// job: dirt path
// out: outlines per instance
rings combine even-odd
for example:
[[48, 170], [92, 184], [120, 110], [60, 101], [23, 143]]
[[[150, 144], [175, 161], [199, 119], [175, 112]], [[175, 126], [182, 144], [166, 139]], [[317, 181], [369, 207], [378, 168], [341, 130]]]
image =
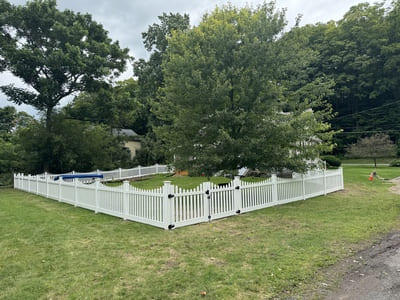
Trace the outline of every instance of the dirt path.
[[[324, 290], [320, 290], [320, 298], [328, 300], [383, 300], [387, 300], [400, 299], [400, 232], [392, 232], [376, 243], [372, 246], [358, 253], [354, 256], [341, 263], [346, 269], [345, 274], [341, 279], [338, 288], [332, 291]], [[400, 177], [392, 180], [395, 186], [391, 187], [390, 191], [400, 195]]]

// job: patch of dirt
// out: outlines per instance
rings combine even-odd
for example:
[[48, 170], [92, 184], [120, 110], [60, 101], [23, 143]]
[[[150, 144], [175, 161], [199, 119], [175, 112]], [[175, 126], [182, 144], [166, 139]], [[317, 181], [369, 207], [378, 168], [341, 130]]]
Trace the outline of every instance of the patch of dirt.
[[400, 177], [397, 177], [397, 178], [390, 180], [390, 182], [396, 184], [390, 188], [389, 191], [391, 191], [391, 192], [396, 194], [400, 194]]

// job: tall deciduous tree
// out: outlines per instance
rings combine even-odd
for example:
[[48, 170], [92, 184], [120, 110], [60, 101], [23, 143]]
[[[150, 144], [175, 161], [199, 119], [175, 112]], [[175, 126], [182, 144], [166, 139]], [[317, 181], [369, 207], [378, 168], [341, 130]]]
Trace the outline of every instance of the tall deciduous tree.
[[[276, 42], [283, 32], [286, 22], [283, 12], [276, 11], [273, 3], [264, 4], [255, 9], [249, 8], [237, 9], [231, 6], [225, 6], [204, 17], [200, 25], [187, 32], [176, 32], [169, 41], [168, 60], [164, 62], [165, 87], [162, 91], [164, 97], [156, 109], [157, 115], [165, 124], [157, 129], [157, 133], [165, 142], [169, 153], [174, 154], [176, 167], [188, 169], [193, 172], [211, 174], [218, 170], [231, 170], [243, 166], [267, 170], [280, 169], [287, 167], [297, 170], [305, 170], [305, 158], [316, 158], [319, 146], [331, 147], [320, 133], [328, 130], [329, 126], [309, 109], [321, 95], [317, 96], [307, 89], [303, 89], [301, 97], [303, 101], [299, 101], [300, 93], [298, 88], [292, 88], [293, 92], [298, 91], [297, 96], [287, 94], [279, 70], [282, 66], [295, 65], [281, 60], [279, 53], [285, 51], [286, 45]], [[294, 67], [288, 67], [292, 72]]]
[[101, 25], [92, 20], [91, 15], [76, 13], [69, 10], [59, 11], [55, 0], [33, 0], [22, 6], [9, 5], [5, 0], [1, 0], [0, 24], [2, 33], [0, 39], [0, 51], [3, 66], [13, 74], [21, 79], [30, 88], [20, 88], [13, 85], [1, 86], [1, 90], [8, 96], [10, 101], [20, 104], [24, 103], [33, 106], [45, 114], [46, 127], [50, 129], [52, 115], [55, 108], [62, 99], [76, 92], [93, 89], [105, 83], [110, 75], [116, 76], [124, 69], [128, 55], [128, 49], [121, 49], [118, 42], [112, 42], [107, 33]]
[[154, 112], [154, 108], [161, 101], [159, 93], [164, 84], [164, 74], [162, 68], [163, 62], [169, 59], [167, 51], [169, 44], [169, 39], [174, 32], [188, 30], [190, 26], [189, 15], [176, 13], [163, 14], [157, 18], [160, 21], [149, 26], [147, 31], [142, 33], [143, 41], [145, 48], [149, 51], [150, 55], [149, 60], [140, 59], [134, 63], [134, 73], [138, 80], [138, 100], [143, 103], [147, 114], [143, 120], [146, 121], [146, 125], [145, 137], [142, 141], [142, 148], [138, 153], [136, 158], [141, 165], [148, 165], [156, 163], [165, 162], [165, 157], [161, 149], [162, 142], [156, 138], [153, 127], [162, 124], [162, 120], [159, 119]]
[[99, 89], [98, 91], [90, 93], [86, 92], [80, 94], [75, 98], [73, 102], [68, 105], [64, 108], [67, 117], [79, 120], [90, 121], [94, 123], [106, 124], [113, 128], [128, 128], [132, 129], [140, 135], [146, 133], [147, 129], [146, 117], [147, 117], [146, 105], [138, 100], [138, 83], [133, 78], [119, 82], [113, 87], [105, 89]]
[[388, 135], [379, 133], [381, 134], [376, 134], [371, 136], [359, 139], [356, 143], [349, 146], [347, 150], [347, 154], [349, 157], [364, 158], [372, 158], [374, 162], [376, 168], [376, 162], [377, 158], [381, 158], [394, 157], [396, 153], [396, 147], [390, 139]]

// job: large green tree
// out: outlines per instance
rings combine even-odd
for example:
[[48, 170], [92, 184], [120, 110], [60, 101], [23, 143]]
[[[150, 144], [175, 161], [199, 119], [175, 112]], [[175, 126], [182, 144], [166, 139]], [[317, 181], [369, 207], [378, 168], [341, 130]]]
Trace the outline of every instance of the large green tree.
[[300, 90], [301, 84], [296, 87], [288, 85], [288, 76], [279, 70], [286, 68], [289, 73], [294, 74], [295, 59], [302, 59], [298, 55], [288, 62], [285, 53], [288, 43], [277, 43], [286, 25], [284, 12], [276, 11], [273, 3], [265, 3], [255, 9], [247, 7], [240, 9], [229, 6], [218, 8], [210, 14], [204, 16], [200, 25], [186, 32], [176, 32], [169, 41], [168, 58], [164, 63], [165, 86], [162, 90], [164, 97], [155, 109], [158, 117], [165, 123], [157, 129], [158, 136], [166, 143], [166, 151], [174, 156], [175, 167], [188, 169], [193, 172], [211, 174], [218, 170], [234, 169], [243, 166], [268, 170], [287, 168], [295, 170], [305, 170], [305, 160], [316, 157], [322, 148], [330, 149], [329, 140], [331, 134], [324, 135], [330, 126], [322, 121], [323, 115], [330, 112], [322, 110], [317, 115], [310, 109], [317, 101], [320, 105], [321, 98], [326, 90], [322, 93], [311, 87]]
[[89, 93], [89, 92], [80, 93], [73, 101], [63, 109], [66, 113], [67, 117], [79, 120], [88, 121], [95, 123], [105, 124], [113, 128], [129, 128], [141, 135], [147, 132], [147, 117], [148, 113], [146, 104], [141, 102], [137, 94], [139, 88], [136, 80], [132, 78], [127, 80], [119, 82], [113, 87], [99, 89], [98, 91]]
[[377, 165], [377, 158], [383, 158], [394, 157], [396, 154], [396, 147], [390, 139], [388, 135], [380, 133], [374, 135], [368, 136], [360, 139], [355, 143], [350, 145], [347, 149], [347, 154], [349, 157], [362, 158], [373, 158], [375, 169]]
[[158, 118], [154, 111], [155, 107], [161, 101], [160, 90], [164, 85], [164, 75], [162, 67], [163, 62], [170, 60], [167, 51], [169, 44], [169, 39], [174, 32], [188, 30], [190, 26], [189, 15], [176, 13], [163, 14], [157, 18], [160, 21], [149, 26], [147, 31], [142, 33], [144, 46], [150, 55], [148, 60], [140, 59], [134, 63], [134, 73], [138, 80], [138, 99], [144, 106], [147, 115], [142, 120], [146, 122], [145, 136], [142, 141], [142, 148], [137, 154], [136, 158], [139, 164], [148, 165], [156, 163], [165, 162], [165, 156], [161, 150], [162, 142], [156, 136], [154, 132], [153, 127], [161, 125], [163, 121]]
[[44, 170], [45, 166], [49, 166], [48, 172], [55, 173], [68, 172], [72, 170], [83, 172], [89, 172], [97, 169], [108, 170], [120, 167], [130, 167], [130, 156], [128, 151], [124, 149], [122, 141], [118, 138], [113, 136], [108, 126], [84, 121], [67, 119], [63, 114], [56, 114], [53, 119], [53, 133], [50, 140], [52, 145], [50, 154], [48, 147], [47, 130], [44, 122], [35, 120], [26, 126], [19, 128], [15, 134], [15, 143], [18, 149], [20, 164], [24, 172], [35, 174]]
[[13, 85], [1, 86], [0, 89], [8, 96], [9, 100], [17, 104], [25, 103], [44, 113], [47, 129], [51, 127], [52, 116], [55, 108], [62, 99], [77, 92], [95, 89], [104, 84], [109, 79], [123, 71], [128, 57], [128, 49], [121, 49], [118, 43], [111, 40], [101, 24], [96, 23], [89, 14], [75, 13], [69, 10], [59, 11], [55, 0], [32, 0], [23, 5], [11, 5], [4, 0], [1, 0], [0, 23], [2, 33], [0, 37], [0, 55], [2, 59], [2, 65], [14, 75], [20, 78], [30, 88], [21, 88]]

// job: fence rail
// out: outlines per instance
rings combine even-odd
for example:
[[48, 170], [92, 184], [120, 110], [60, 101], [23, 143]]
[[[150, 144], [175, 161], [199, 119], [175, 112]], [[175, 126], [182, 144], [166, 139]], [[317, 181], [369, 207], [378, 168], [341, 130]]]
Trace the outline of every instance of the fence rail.
[[[162, 187], [152, 190], [144, 190], [133, 187], [126, 180], [120, 187], [109, 187], [104, 185], [98, 180], [91, 184], [85, 184], [75, 179], [71, 182], [67, 182], [61, 179], [57, 181], [52, 180], [51, 176], [35, 176], [19, 174], [14, 174], [14, 188], [94, 211], [166, 229], [170, 229], [208, 221], [281, 204], [302, 200], [344, 189], [342, 169], [328, 171], [322, 170], [302, 175], [296, 174], [293, 179], [283, 179], [273, 175], [268, 179], [261, 182], [252, 183], [241, 181], [238, 176], [226, 186], [219, 186], [206, 182], [193, 189], [185, 189], [172, 185], [170, 181], [165, 181]], [[133, 172], [124, 174], [118, 170], [119, 174], [132, 176]], [[152, 171], [156, 171], [154, 165]]]

